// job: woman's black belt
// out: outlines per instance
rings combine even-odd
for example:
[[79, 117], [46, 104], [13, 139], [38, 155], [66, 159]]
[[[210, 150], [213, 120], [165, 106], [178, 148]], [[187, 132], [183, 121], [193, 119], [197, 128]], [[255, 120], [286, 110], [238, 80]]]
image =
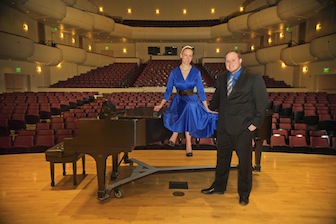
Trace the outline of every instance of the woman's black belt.
[[194, 94], [193, 90], [178, 90], [177, 93], [181, 96], [190, 96]]

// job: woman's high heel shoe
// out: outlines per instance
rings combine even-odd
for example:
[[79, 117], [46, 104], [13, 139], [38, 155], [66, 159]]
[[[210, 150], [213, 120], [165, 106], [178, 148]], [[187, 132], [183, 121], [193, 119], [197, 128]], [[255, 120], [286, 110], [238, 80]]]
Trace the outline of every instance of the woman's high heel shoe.
[[174, 142], [169, 140], [168, 142], [168, 146], [173, 147], [175, 146], [175, 143]]

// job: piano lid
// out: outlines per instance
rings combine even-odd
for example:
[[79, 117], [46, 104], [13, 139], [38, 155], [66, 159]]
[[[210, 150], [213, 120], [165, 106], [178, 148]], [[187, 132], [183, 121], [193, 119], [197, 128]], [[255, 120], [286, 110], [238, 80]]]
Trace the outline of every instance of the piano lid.
[[143, 119], [132, 119], [110, 120], [102, 120], [91, 118], [85, 118], [77, 120], [77, 125], [78, 129], [77, 134], [73, 139], [64, 139], [64, 150], [66, 151], [87, 152], [95, 150], [110, 150], [131, 151], [135, 146], [140, 145], [146, 145], [146, 121]]

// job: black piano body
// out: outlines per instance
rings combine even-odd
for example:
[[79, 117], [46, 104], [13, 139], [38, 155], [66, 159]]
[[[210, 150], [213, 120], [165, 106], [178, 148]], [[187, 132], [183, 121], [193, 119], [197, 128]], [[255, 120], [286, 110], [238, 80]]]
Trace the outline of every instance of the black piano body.
[[65, 151], [74, 151], [78, 153], [83, 153], [91, 155], [94, 159], [96, 163], [98, 183], [98, 199], [103, 200], [109, 197], [109, 193], [105, 186], [106, 178], [106, 160], [108, 156], [112, 155], [113, 170], [111, 175], [111, 179], [116, 178], [119, 172], [118, 168], [120, 164], [118, 158], [120, 153], [124, 153], [123, 160], [128, 160], [128, 152], [130, 152], [137, 146], [144, 146], [157, 141], [162, 141], [169, 138], [172, 133], [164, 127], [162, 117], [154, 113], [153, 115], [153, 108], [137, 108], [139, 109], [125, 111], [125, 113], [120, 114], [117, 118], [105, 120], [90, 118], [85, 118], [77, 120], [77, 125], [78, 129], [77, 134], [74, 138], [64, 139], [63, 146]]

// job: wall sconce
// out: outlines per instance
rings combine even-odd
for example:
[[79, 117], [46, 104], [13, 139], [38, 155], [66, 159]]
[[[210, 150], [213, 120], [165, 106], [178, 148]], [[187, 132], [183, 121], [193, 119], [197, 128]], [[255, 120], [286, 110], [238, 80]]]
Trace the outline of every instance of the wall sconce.
[[240, 6], [239, 11], [242, 12], [244, 11], [244, 7], [242, 6]]
[[27, 32], [29, 29], [29, 28], [28, 24], [24, 23], [23, 26], [23, 30]]
[[187, 14], [187, 10], [185, 9], [183, 9], [182, 12], [183, 14]]
[[255, 50], [255, 46], [253, 45], [252, 44], [250, 48], [252, 52], [253, 51]]
[[280, 40], [281, 39], [284, 38], [284, 33], [282, 31], [279, 35]]
[[88, 45], [88, 50], [91, 51], [92, 50], [92, 46], [90, 45]]
[[64, 38], [64, 34], [62, 33], [60, 33], [60, 38], [63, 39]]
[[220, 48], [216, 48], [216, 53], [220, 53]]
[[270, 36], [268, 39], [268, 43], [271, 44], [272, 42], [272, 38]]
[[72, 39], [72, 43], [75, 44], [76, 40], [73, 36]]
[[281, 66], [282, 68], [286, 68], [288, 66], [283, 62], [281, 62]]
[[316, 28], [315, 26], [316, 31], [318, 31], [322, 29], [321, 23], [316, 24]]
[[302, 72], [305, 73], [309, 72], [308, 71], [308, 67], [307, 66], [303, 66], [302, 68]]
[[62, 66], [62, 64], [60, 62], [57, 66], [57, 68], [61, 68]]
[[127, 49], [125, 48], [124, 47], [122, 51], [124, 54], [127, 53]]
[[99, 7], [99, 12], [103, 12], [104, 11], [103, 7]]
[[211, 10], [211, 14], [214, 14], [215, 13], [215, 9], [213, 7]]
[[156, 9], [155, 12], [155, 14], [160, 14], [160, 10], [158, 9]]
[[36, 69], [37, 73], [41, 73], [42, 72], [42, 68], [39, 66], [37, 66]]
[[128, 14], [131, 14], [132, 13], [132, 9], [130, 8], [128, 8], [127, 11]]

